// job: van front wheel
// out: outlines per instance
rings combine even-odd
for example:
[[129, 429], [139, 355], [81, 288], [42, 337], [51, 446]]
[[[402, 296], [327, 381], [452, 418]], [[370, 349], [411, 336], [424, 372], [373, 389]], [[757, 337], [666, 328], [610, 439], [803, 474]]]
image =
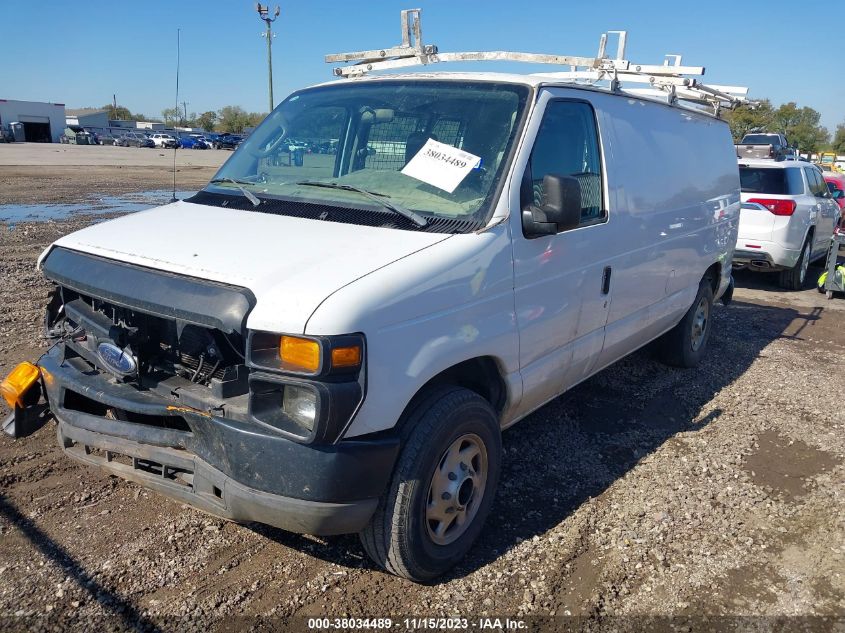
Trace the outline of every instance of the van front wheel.
[[666, 364], [677, 367], [690, 368], [697, 366], [703, 357], [706, 349], [712, 327], [713, 292], [709, 276], [701, 280], [697, 294], [692, 305], [678, 325], [664, 335], [661, 341], [661, 358]]
[[360, 535], [364, 548], [373, 560], [390, 572], [416, 582], [429, 581], [448, 570], [464, 557], [477, 537], [489, 512], [498, 482], [501, 460], [501, 439], [497, 416], [488, 402], [476, 393], [459, 387], [444, 387], [437, 390], [422, 400], [408, 418], [404, 427], [409, 430], [392, 479], [371, 521]]

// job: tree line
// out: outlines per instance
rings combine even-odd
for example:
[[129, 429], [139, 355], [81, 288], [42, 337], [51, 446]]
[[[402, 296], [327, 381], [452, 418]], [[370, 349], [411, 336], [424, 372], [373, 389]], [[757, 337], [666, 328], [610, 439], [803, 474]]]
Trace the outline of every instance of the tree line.
[[257, 112], [248, 112], [239, 106], [225, 106], [216, 111], [208, 111], [200, 113], [192, 112], [186, 117], [184, 112], [176, 107], [166, 108], [161, 111], [161, 117], [149, 117], [139, 113], [133, 113], [123, 105], [107, 104], [102, 109], [106, 111], [110, 120], [127, 120], [161, 122], [168, 126], [191, 127], [196, 127], [211, 131], [241, 133], [245, 128], [257, 126], [265, 117], [267, 113]]
[[735, 143], [739, 143], [745, 134], [759, 132], [783, 133], [800, 152], [810, 153], [831, 150], [840, 154], [845, 153], [845, 122], [838, 125], [832, 139], [829, 130], [820, 124], [821, 113], [808, 106], [799, 107], [795, 102], [784, 103], [775, 109], [769, 99], [762, 99], [754, 105], [743, 104], [733, 110], [723, 111], [723, 117], [729, 124]]
[[[822, 151], [833, 151], [845, 155], [845, 121], [837, 126], [832, 138], [830, 132], [820, 124], [820, 113], [808, 106], [800, 107], [793, 101], [775, 108], [768, 99], [762, 99], [754, 106], [744, 104], [733, 110], [724, 111], [723, 117], [729, 124], [735, 144], [746, 134], [756, 132], [770, 132], [783, 133], [801, 152], [816, 153]], [[164, 123], [169, 126], [196, 127], [211, 131], [239, 133], [248, 127], [254, 127], [264, 119], [266, 113], [248, 112], [239, 106], [225, 106], [216, 111], [207, 111], [199, 114], [192, 112], [186, 117], [183, 111], [175, 107], [161, 110], [161, 118], [153, 118], [140, 114], [133, 114], [127, 107], [108, 104], [102, 108], [107, 111], [110, 119], [155, 121]]]

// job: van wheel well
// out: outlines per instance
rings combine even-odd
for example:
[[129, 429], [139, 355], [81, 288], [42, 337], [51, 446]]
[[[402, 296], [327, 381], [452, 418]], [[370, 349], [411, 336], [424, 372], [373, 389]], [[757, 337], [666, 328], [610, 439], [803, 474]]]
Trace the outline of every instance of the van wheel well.
[[721, 278], [721, 264], [717, 262], [710, 266], [704, 274], [703, 278], [709, 279], [710, 285], [715, 297], [719, 287]]
[[401, 417], [400, 427], [410, 416], [408, 414], [414, 410], [418, 403], [440, 387], [449, 386], [456, 386], [468, 389], [476, 393], [489, 402], [498, 415], [502, 412], [507, 398], [507, 390], [503, 379], [496, 362], [492, 357], [485, 356], [466, 360], [443, 371], [432, 378], [422, 387], [416, 393], [406, 407]]

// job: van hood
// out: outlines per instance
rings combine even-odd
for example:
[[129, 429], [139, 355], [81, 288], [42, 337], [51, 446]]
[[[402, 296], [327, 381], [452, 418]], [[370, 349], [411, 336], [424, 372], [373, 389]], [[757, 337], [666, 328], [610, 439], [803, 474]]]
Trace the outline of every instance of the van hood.
[[60, 238], [54, 245], [140, 266], [247, 288], [255, 295], [257, 302], [247, 321], [249, 329], [283, 332], [304, 332], [308, 319], [321, 302], [338, 289], [390, 263], [449, 238], [448, 234], [429, 233], [311, 220], [203, 205], [181, 201], [92, 226]]

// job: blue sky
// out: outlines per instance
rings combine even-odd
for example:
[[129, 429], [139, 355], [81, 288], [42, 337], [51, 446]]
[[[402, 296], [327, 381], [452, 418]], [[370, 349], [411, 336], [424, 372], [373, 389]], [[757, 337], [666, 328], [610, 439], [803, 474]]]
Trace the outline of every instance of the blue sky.
[[[424, 41], [438, 45], [441, 51], [504, 49], [591, 56], [596, 53], [599, 34], [607, 30], [628, 30], [627, 58], [642, 63], [661, 63], [665, 53], [683, 53], [685, 64], [706, 66], [705, 80], [715, 83], [750, 86], [752, 97], [770, 97], [776, 104], [792, 100], [819, 110], [829, 131], [845, 119], [845, 59], [841, 50], [845, 39], [845, 11], [840, 0], [821, 2], [813, 0], [712, 0], [708, 2], [532, 0], [471, 2], [464, 0], [370, 0], [364, 3], [313, 0], [281, 3], [282, 13], [275, 25], [274, 56], [274, 87], [276, 102], [296, 88], [331, 79], [330, 66], [322, 61], [326, 53], [390, 46], [399, 42], [399, 10], [410, 7], [423, 8]], [[239, 105], [251, 111], [267, 110], [266, 44], [253, 2], [246, 0], [150, 0], [141, 3], [89, 0], [85, 2], [2, 0], [4, 32], [0, 38], [0, 57], [6, 61], [0, 84], [0, 98], [61, 102], [70, 107], [101, 106], [117, 95], [118, 103], [153, 117], [174, 103], [176, 28], [181, 28], [182, 53], [181, 98], [188, 102], [188, 111], [216, 110], [225, 105]], [[465, 65], [470, 69], [535, 71], [532, 66], [489, 64]], [[825, 58], [826, 53], [840, 57], [838, 64]]]

